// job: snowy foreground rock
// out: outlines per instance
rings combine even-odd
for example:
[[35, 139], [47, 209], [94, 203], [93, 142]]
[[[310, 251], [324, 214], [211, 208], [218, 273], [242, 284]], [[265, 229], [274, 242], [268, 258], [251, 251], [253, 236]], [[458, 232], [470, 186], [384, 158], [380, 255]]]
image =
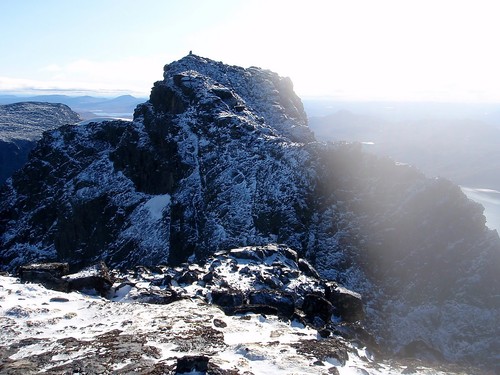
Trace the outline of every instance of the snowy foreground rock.
[[[25, 166], [0, 188], [0, 270], [12, 272], [29, 263], [67, 262], [71, 273], [103, 261], [113, 269], [132, 269], [141, 265], [153, 269], [162, 264], [177, 266], [189, 261], [202, 265], [221, 251], [249, 246], [255, 247], [278, 243], [298, 252], [302, 272], [313, 267], [322, 278], [336, 284], [320, 298], [339, 298], [331, 307], [313, 294], [299, 301], [288, 295], [259, 294], [257, 290], [247, 294], [213, 290], [202, 300], [216, 303], [229, 314], [243, 314], [249, 305], [261, 305], [261, 313], [275, 312], [287, 319], [298, 309], [320, 332], [330, 313], [352, 323], [364, 317], [363, 328], [384, 352], [426, 360], [437, 360], [498, 369], [500, 340], [500, 237], [486, 228], [482, 207], [468, 199], [457, 186], [446, 180], [425, 178], [417, 169], [363, 153], [358, 144], [328, 144], [317, 142], [308, 127], [306, 114], [290, 80], [270, 71], [254, 67], [244, 69], [190, 54], [165, 66], [163, 80], [155, 83], [148, 101], [136, 108], [133, 121], [105, 121], [73, 126], [67, 125], [44, 133]], [[145, 302], [176, 300], [176, 292], [169, 289], [160, 294], [151, 293]], [[59, 283], [62, 289], [80, 290], [83, 282], [80, 274]], [[266, 276], [270, 285], [282, 291], [284, 281], [276, 274]], [[186, 280], [200, 276], [193, 270], [185, 275]], [[248, 259], [258, 255], [245, 251]], [[363, 309], [359, 309], [360, 294], [363, 299]], [[311, 317], [311, 310], [323, 312]]]
[[[83, 294], [78, 292], [64, 293], [47, 289], [37, 284], [22, 284], [14, 277], [0, 277], [0, 348], [0, 373], [5, 374], [27, 374], [38, 373], [61, 374], [73, 373], [86, 374], [173, 374], [177, 373], [220, 374], [423, 374], [467, 373], [450, 368], [430, 368], [417, 361], [385, 361], [367, 348], [356, 334], [363, 330], [358, 324], [346, 322], [337, 313], [342, 300], [332, 295], [331, 288], [338, 289], [336, 285], [322, 281], [313, 275], [315, 269], [300, 267], [296, 253], [287, 247], [273, 246], [237, 249], [214, 257], [203, 266], [192, 264], [173, 268], [162, 266], [151, 269], [140, 267], [127, 273], [114, 272], [115, 281], [104, 298], [97, 293]], [[87, 277], [95, 271], [91, 269], [69, 278]], [[315, 309], [308, 308], [310, 297], [315, 296]], [[340, 293], [353, 293], [343, 289]]]

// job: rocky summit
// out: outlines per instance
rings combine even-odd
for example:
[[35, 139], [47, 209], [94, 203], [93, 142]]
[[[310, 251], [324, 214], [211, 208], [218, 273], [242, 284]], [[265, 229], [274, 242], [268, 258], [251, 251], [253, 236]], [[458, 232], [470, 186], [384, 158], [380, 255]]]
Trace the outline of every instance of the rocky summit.
[[[413, 168], [363, 153], [357, 144], [327, 144], [315, 142], [300, 100], [294, 92], [291, 81], [265, 69], [230, 66], [191, 54], [164, 67], [164, 79], [154, 84], [149, 101], [136, 107], [133, 122], [109, 121], [76, 126], [67, 125], [45, 133], [32, 153], [26, 166], [5, 183], [0, 194], [0, 259], [3, 270], [10, 271], [32, 262], [67, 262], [72, 273], [103, 260], [111, 268], [123, 270], [141, 266], [196, 264], [202, 267], [219, 252], [247, 246], [246, 257], [259, 257], [257, 249], [276, 243], [296, 251], [303, 269], [335, 284], [350, 291], [362, 297], [364, 307], [339, 303], [335, 309], [356, 322], [362, 314], [363, 329], [383, 353], [429, 360], [467, 363], [493, 368], [498, 361], [500, 306], [500, 240], [497, 233], [486, 228], [481, 206], [467, 199], [457, 186], [443, 179], [429, 179]], [[206, 301], [220, 305], [227, 313], [241, 312], [254, 302], [247, 296], [214, 293]], [[315, 297], [301, 302], [302, 314], [316, 310]], [[275, 289], [283, 292], [284, 281], [268, 276]], [[322, 322], [331, 321], [330, 308], [323, 307]], [[279, 300], [291, 313], [291, 297]], [[266, 311], [276, 311], [277, 307], [267, 303]]]

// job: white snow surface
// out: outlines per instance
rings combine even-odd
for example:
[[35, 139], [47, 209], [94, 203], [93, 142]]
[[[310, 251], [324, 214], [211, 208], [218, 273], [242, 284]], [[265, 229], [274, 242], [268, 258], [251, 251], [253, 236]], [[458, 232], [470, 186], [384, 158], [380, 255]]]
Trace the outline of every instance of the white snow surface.
[[[345, 364], [334, 358], [319, 360], [312, 354], [299, 353], [296, 345], [309, 340], [321, 340], [316, 331], [297, 322], [283, 321], [274, 316], [251, 314], [227, 316], [219, 309], [196, 298], [184, 299], [165, 305], [125, 302], [127, 293], [117, 293], [113, 301], [99, 297], [73, 292], [69, 294], [50, 290], [36, 284], [21, 284], [16, 278], [0, 276], [0, 346], [7, 351], [0, 365], [0, 373], [5, 364], [31, 360], [49, 354], [50, 360], [35, 372], [60, 373], [60, 367], [86, 359], [103, 349], [101, 340], [109, 334], [117, 342], [128, 337], [140, 338], [144, 341], [142, 350], [155, 354], [142, 356], [143, 363], [152, 368], [156, 365], [175, 366], [177, 358], [187, 355], [208, 355], [212, 363], [221, 369], [257, 374], [326, 374], [335, 366], [340, 374], [446, 374], [444, 372], [418, 366], [411, 369], [401, 364], [376, 362], [366, 348], [358, 348], [339, 337], [334, 338], [338, 343], [347, 347], [349, 358]], [[117, 354], [109, 346], [102, 360], [107, 373], [132, 373], [133, 358], [123, 357], [123, 349]], [[209, 332], [223, 339], [219, 342], [204, 338], [204, 332]], [[74, 344], [64, 346], [68, 340]]]

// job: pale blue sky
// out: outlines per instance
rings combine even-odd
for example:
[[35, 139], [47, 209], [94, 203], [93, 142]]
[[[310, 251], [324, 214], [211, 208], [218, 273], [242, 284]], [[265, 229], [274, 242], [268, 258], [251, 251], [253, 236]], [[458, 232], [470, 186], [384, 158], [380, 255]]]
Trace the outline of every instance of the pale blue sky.
[[32, 88], [50, 90], [79, 90], [114, 94], [125, 93], [147, 96], [154, 81], [161, 79], [163, 65], [184, 56], [191, 50], [197, 54], [217, 60], [246, 67], [253, 65], [273, 70], [292, 79], [299, 96], [319, 96], [328, 95], [343, 99], [358, 99], [495, 101], [500, 100], [500, 54], [497, 41], [500, 34], [499, 12], [500, 4], [494, 0], [309, 0], [305, 1], [255, 0], [178, 0], [84, 0], [0, 0], [0, 91], [20, 91]]

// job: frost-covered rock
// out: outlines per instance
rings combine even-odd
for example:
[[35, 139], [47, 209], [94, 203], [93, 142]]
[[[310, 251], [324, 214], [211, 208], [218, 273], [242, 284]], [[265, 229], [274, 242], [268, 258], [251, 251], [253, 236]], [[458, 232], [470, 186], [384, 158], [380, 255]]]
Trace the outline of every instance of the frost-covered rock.
[[13, 375], [37, 373], [64, 374], [71, 373], [106, 374], [174, 374], [188, 370], [211, 374], [242, 375], [251, 373], [257, 375], [272, 374], [360, 374], [383, 375], [406, 374], [435, 375], [484, 373], [484, 369], [421, 363], [410, 359], [388, 361], [376, 356], [359, 343], [352, 343], [336, 335], [321, 339], [317, 331], [296, 321], [285, 321], [275, 316], [249, 313], [227, 316], [218, 308], [200, 298], [180, 299], [167, 306], [122, 300], [112, 301], [93, 295], [52, 291], [36, 284], [21, 284], [14, 278], [0, 276], [0, 372]]
[[[308, 277], [330, 279], [362, 295], [366, 327], [388, 351], [396, 352], [419, 340], [433, 350], [441, 352], [446, 360], [498, 363], [495, 351], [486, 348], [498, 347], [500, 243], [498, 234], [486, 229], [481, 207], [468, 200], [459, 188], [444, 180], [429, 180], [413, 168], [361, 153], [360, 145], [315, 143], [299, 99], [294, 93], [290, 81], [264, 69], [234, 67], [192, 55], [165, 66], [163, 81], [155, 83], [149, 101], [137, 107], [133, 122], [114, 121], [62, 127], [46, 133], [32, 153], [29, 163], [4, 186], [0, 194], [0, 262], [5, 271], [29, 262], [66, 261], [75, 269], [103, 260], [112, 267], [131, 268], [140, 264], [153, 268], [162, 264], [179, 265], [189, 260], [203, 264], [215, 254], [233, 248], [256, 247], [255, 251], [244, 250], [223, 268], [236, 270], [242, 280], [253, 272], [249, 265], [240, 269], [241, 262], [268, 259], [262, 246], [279, 242], [298, 252], [297, 262], [291, 252], [284, 257]], [[202, 275], [183, 269], [160, 280], [167, 284], [182, 277], [183, 286], [216, 280], [218, 264]], [[363, 315], [355, 294], [343, 294], [343, 302], [357, 311], [351, 317], [335, 305], [335, 299], [325, 299], [342, 318], [355, 320]], [[266, 274], [262, 285], [280, 291], [294, 273], [287, 275]], [[227, 288], [221, 293], [231, 293], [233, 306], [244, 296]], [[254, 297], [272, 301], [272, 293]], [[328, 311], [327, 302], [321, 310]]]
[[97, 264], [87, 267], [76, 273], [64, 276], [63, 278], [69, 285], [69, 289], [75, 291], [95, 292], [103, 296], [107, 295], [110, 290], [114, 280], [113, 279], [106, 265], [102, 261]]
[[[307, 172], [300, 167], [312, 161], [302, 142], [313, 140], [300, 100], [292, 91], [290, 81], [271, 72], [256, 68], [242, 69], [194, 56], [189, 56], [165, 67], [165, 80], [155, 84], [149, 101], [136, 109], [134, 123], [115, 121], [76, 126], [66, 126], [45, 135], [33, 153], [33, 157], [22, 173], [4, 189], [2, 204], [2, 257], [11, 267], [39, 259], [62, 259], [81, 266], [103, 259], [112, 266], [130, 266], [136, 264], [181, 263], [193, 255], [201, 260], [218, 250], [240, 246], [284, 242], [299, 249], [307, 242], [308, 200], [314, 185], [314, 170]], [[20, 203], [25, 208], [21, 211], [16, 208]]]
[[[128, 301], [161, 304], [168, 304], [183, 298], [203, 298], [209, 303], [219, 306], [228, 314], [250, 312], [277, 315], [285, 319], [298, 319], [317, 328], [334, 329], [332, 323], [343, 321], [353, 323], [359, 320], [345, 319], [338, 315], [334, 317], [334, 311], [345, 310], [344, 301], [331, 299], [332, 284], [301, 270], [299, 265], [301, 260], [294, 251], [284, 245], [265, 245], [267, 246], [239, 248], [220, 253], [208, 259], [202, 266], [188, 263], [175, 267], [164, 266], [158, 267], [153, 271], [145, 267], [139, 267], [132, 271], [122, 272], [117, 270], [109, 271], [103, 262], [67, 276], [68, 264], [54, 263], [36, 264], [20, 267], [21, 282], [39, 283], [48, 288], [60, 291], [79, 291], [89, 294], [98, 294], [116, 301]], [[341, 289], [344, 294], [357, 294], [336, 284], [337, 291]], [[59, 288], [62, 283], [66, 288]]]

